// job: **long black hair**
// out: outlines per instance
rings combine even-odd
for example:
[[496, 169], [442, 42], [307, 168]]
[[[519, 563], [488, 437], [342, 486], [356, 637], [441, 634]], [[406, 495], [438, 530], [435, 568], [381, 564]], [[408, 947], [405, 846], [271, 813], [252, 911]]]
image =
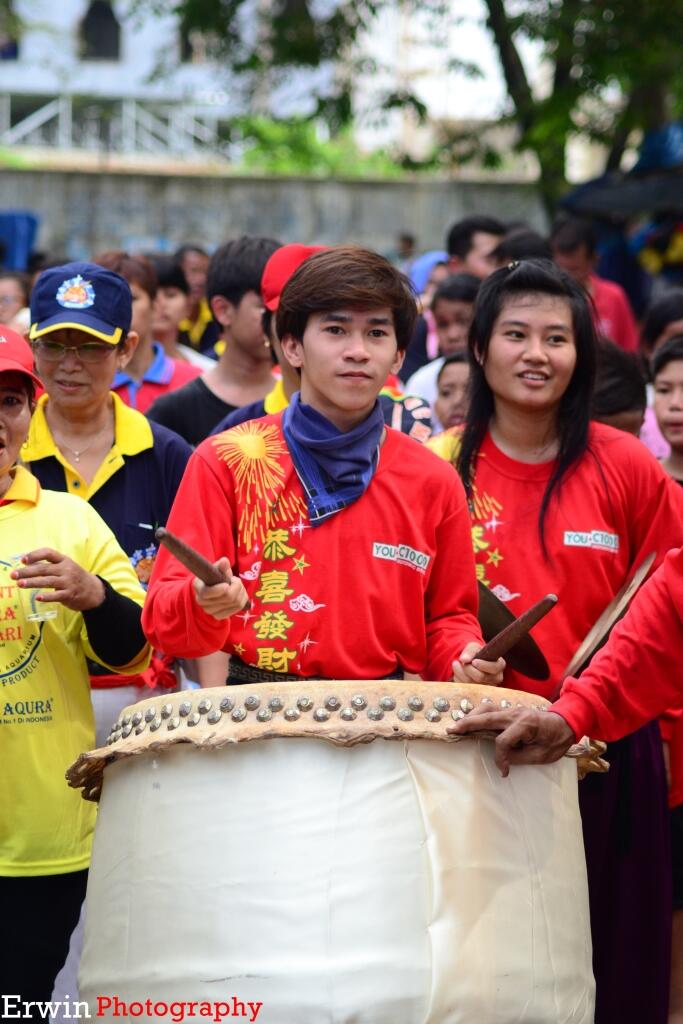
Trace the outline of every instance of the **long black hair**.
[[570, 382], [560, 401], [557, 422], [559, 448], [557, 460], [543, 497], [539, 514], [539, 531], [543, 552], [547, 556], [544, 535], [544, 522], [551, 497], [588, 448], [591, 398], [595, 379], [597, 343], [591, 300], [584, 289], [549, 260], [526, 260], [495, 271], [483, 282], [478, 295], [468, 341], [470, 360], [469, 404], [456, 465], [471, 503], [477, 457], [495, 408], [494, 395], [486, 379], [484, 367], [494, 326], [507, 300], [514, 296], [541, 294], [566, 299], [571, 309], [576, 351], [576, 365]]

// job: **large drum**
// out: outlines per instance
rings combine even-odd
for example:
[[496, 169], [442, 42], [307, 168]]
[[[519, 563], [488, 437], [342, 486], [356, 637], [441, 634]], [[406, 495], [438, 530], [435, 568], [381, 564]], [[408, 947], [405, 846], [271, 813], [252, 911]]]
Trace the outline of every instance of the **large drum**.
[[216, 1020], [237, 1018], [275, 1024], [588, 1024], [593, 1021], [593, 986], [586, 877], [577, 795], [577, 763], [567, 757], [552, 766], [514, 768], [507, 780], [499, 777], [491, 741], [448, 738], [446, 727], [481, 700], [543, 705], [541, 698], [508, 690], [440, 683], [273, 683], [212, 689], [148, 700], [128, 708], [113, 728], [106, 747], [82, 756], [69, 772], [70, 781], [100, 803], [89, 882], [79, 994], [109, 1020], [170, 1020], [170, 1004], [195, 1004], [194, 1015]]

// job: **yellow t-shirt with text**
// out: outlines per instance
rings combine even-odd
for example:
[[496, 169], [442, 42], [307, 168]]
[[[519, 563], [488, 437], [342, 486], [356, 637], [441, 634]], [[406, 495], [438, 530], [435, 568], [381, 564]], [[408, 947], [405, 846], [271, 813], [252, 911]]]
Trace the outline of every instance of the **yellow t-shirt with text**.
[[[65, 771], [81, 752], [94, 747], [95, 733], [86, 656], [100, 661], [90, 647], [82, 614], [57, 603], [37, 606], [58, 611], [54, 619], [31, 622], [31, 591], [19, 589], [9, 575], [17, 567], [16, 556], [46, 546], [66, 555], [90, 572], [107, 580], [115, 590], [142, 605], [145, 596], [127, 557], [106, 524], [89, 504], [69, 494], [41, 489], [38, 480], [20, 466], [0, 508], [0, 772], [0, 876], [27, 876], [61, 874], [88, 867], [96, 808], [65, 782]], [[145, 669], [150, 653], [146, 647], [130, 666], [106, 666], [117, 672], [136, 673]]]

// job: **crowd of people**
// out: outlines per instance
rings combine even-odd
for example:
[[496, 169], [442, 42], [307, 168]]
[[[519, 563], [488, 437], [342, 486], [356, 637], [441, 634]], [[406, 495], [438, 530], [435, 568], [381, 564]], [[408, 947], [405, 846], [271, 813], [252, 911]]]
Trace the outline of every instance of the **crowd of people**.
[[[545, 237], [526, 226], [479, 214], [458, 221], [446, 232], [445, 247], [408, 260], [401, 271], [377, 253], [351, 246], [310, 246], [245, 235], [208, 252], [187, 243], [175, 255], [102, 251], [87, 262], [46, 264], [33, 276], [0, 270], [0, 559], [0, 669], [6, 701], [1, 731], [7, 784], [0, 799], [0, 891], [13, 922], [12, 940], [2, 962], [0, 991], [46, 1002], [64, 962], [78, 957], [77, 923], [84, 897], [94, 812], [63, 784], [64, 771], [81, 751], [101, 744], [123, 708], [163, 689], [304, 678], [461, 680], [554, 695], [579, 644], [637, 566], [654, 552], [653, 573], [683, 541], [683, 289], [662, 289], [637, 323], [625, 291], [596, 274], [597, 242], [591, 224], [565, 217]], [[590, 898], [597, 1024], [683, 1024], [683, 727], [680, 708], [667, 690], [666, 701], [623, 727], [609, 719], [608, 773], [583, 780], [580, 794]], [[483, 639], [477, 618], [477, 583], [484, 584], [517, 615], [548, 591], [559, 595], [558, 607], [533, 633], [550, 666], [550, 678], [538, 683], [498, 662], [475, 658]], [[155, 530], [167, 525], [220, 568], [225, 583], [205, 585], [156, 544]], [[371, 555], [377, 539], [404, 544], [427, 560], [419, 572]], [[388, 588], [393, 596], [391, 616], [380, 605]]]

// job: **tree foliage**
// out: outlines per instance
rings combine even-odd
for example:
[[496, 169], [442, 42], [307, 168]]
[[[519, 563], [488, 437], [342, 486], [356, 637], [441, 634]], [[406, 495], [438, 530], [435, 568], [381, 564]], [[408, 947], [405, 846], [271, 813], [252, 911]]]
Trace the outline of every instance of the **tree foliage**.
[[[500, 119], [515, 124], [519, 150], [534, 152], [540, 166], [540, 188], [550, 208], [565, 185], [566, 144], [573, 134], [583, 133], [608, 145], [607, 169], [617, 168], [633, 130], [657, 127], [683, 110], [683, 65], [680, 59], [683, 0], [483, 0], [487, 26], [497, 52], [509, 99]], [[342, 130], [352, 119], [354, 83], [360, 71], [373, 73], [367, 64], [359, 70], [356, 43], [383, 10], [414, 10], [433, 18], [437, 28], [467, 13], [467, 0], [135, 0], [141, 7], [174, 10], [187, 30], [200, 30], [211, 42], [214, 55], [242, 77], [257, 98], [298, 70], [334, 68], [315, 98], [311, 119], [324, 119], [333, 133]], [[457, 133], [429, 163], [443, 165], [444, 160], [479, 155], [492, 167], [501, 155], [476, 133]], [[380, 105], [386, 110], [407, 107], [423, 120], [427, 112], [418, 97], [398, 81], [384, 96]], [[522, 57], [524, 40], [534, 43], [541, 55], [545, 88], [533, 84]], [[477, 61], [454, 61], [462, 71], [478, 74]]]
[[[681, 0], [665, 3], [660, 0], [617, 0], [522, 0], [505, 3], [501, 0], [485, 0], [487, 23], [499, 55], [510, 104], [510, 114], [519, 129], [519, 148], [535, 152], [541, 169], [541, 185], [547, 204], [551, 207], [563, 187], [567, 143], [571, 135], [581, 133], [608, 146], [606, 169], [617, 169], [632, 131], [656, 128], [681, 112], [683, 93], [683, 73], [680, 60], [679, 34], [683, 9]], [[519, 55], [519, 43], [524, 37], [539, 44], [548, 70], [549, 88], [541, 97], [534, 93]]]

